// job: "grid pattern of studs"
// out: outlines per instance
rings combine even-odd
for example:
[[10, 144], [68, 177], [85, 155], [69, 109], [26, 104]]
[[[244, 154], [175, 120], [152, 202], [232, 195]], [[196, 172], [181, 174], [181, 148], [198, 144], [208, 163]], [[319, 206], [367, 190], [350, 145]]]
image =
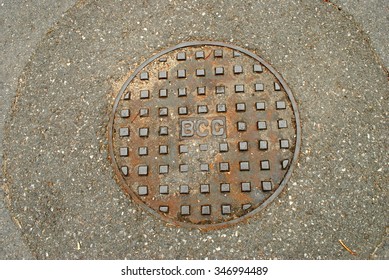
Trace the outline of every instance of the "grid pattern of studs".
[[[293, 156], [295, 141], [294, 114], [288, 97], [276, 77], [256, 60], [238, 51], [225, 47], [203, 46], [183, 48], [173, 51], [153, 61], [143, 68], [129, 84], [119, 104], [114, 122], [116, 133], [113, 138], [115, 156], [122, 176], [128, 188], [146, 205], [169, 219], [187, 223], [200, 224], [216, 224], [225, 222], [244, 215], [262, 204], [278, 187], [288, 169]], [[189, 137], [181, 137], [181, 120], [189, 121]]]

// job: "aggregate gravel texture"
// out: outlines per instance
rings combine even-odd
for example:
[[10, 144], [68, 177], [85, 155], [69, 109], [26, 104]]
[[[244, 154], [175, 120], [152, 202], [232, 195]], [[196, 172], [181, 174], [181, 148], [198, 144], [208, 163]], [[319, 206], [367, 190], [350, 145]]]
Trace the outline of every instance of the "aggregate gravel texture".
[[341, 11], [345, 11], [345, 16], [355, 21], [357, 28], [364, 31], [370, 41], [372, 46], [379, 56], [379, 58], [386, 69], [389, 69], [389, 38], [388, 34], [389, 26], [389, 1], [385, 0], [371, 0], [367, 1], [363, 0], [333, 0], [332, 3]]
[[[319, 1], [260, 1], [230, 2], [188, 1], [183, 3], [171, 1], [123, 1], [79, 1], [40, 42], [34, 54], [21, 75], [16, 97], [4, 134], [4, 186], [12, 215], [33, 256], [39, 259], [299, 259], [352, 259], [387, 258], [388, 195], [387, 114], [389, 87], [385, 70], [380, 64], [375, 53], [353, 20], [345, 17], [333, 5]], [[106, 131], [111, 104], [121, 84], [142, 61], [165, 47], [192, 40], [210, 40], [230, 42], [255, 52], [273, 65], [284, 77], [294, 94], [299, 106], [302, 123], [302, 145], [299, 163], [286, 189], [269, 207], [246, 223], [223, 230], [205, 232], [172, 227], [145, 213], [125, 195], [115, 181], [108, 157]], [[339, 238], [358, 254], [353, 256], [340, 245]]]
[[[0, 1], [0, 24], [1, 28], [0, 39], [1, 48], [0, 51], [1, 56], [0, 65], [0, 159], [0, 165], [2, 164], [3, 156], [3, 134], [4, 123], [14, 98], [19, 76], [24, 67], [34, 50], [38, 42], [57, 18], [61, 17], [66, 10], [75, 3], [75, 0], [54, 1], [46, 0], [38, 0], [32, 1], [24, 0]], [[19, 232], [18, 227], [11, 218], [6, 206], [7, 201], [4, 201], [4, 195], [3, 188], [0, 188], [0, 259], [30, 259], [32, 256], [28, 248], [23, 242]], [[0, 172], [0, 183], [3, 180], [2, 169]]]

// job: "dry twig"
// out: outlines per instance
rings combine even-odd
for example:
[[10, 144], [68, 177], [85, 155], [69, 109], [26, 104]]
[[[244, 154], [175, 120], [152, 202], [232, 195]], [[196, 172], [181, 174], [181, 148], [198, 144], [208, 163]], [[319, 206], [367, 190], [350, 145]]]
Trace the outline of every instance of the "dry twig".
[[355, 256], [356, 255], [358, 254], [345, 245], [341, 239], [338, 240], [339, 242], [343, 247], [345, 249], [351, 254]]

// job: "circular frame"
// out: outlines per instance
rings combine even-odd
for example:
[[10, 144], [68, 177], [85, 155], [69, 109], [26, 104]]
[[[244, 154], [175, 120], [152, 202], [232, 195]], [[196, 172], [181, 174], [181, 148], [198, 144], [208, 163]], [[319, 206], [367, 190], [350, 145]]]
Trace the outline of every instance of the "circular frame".
[[[120, 185], [125, 192], [141, 206], [143, 210], [159, 218], [161, 218], [168, 223], [177, 226], [192, 228], [196, 228], [204, 230], [210, 230], [223, 228], [234, 225], [255, 215], [266, 207], [282, 192], [290, 178], [298, 159], [301, 145], [301, 124], [297, 104], [288, 85], [280, 74], [268, 63], [259, 56], [243, 48], [226, 43], [209, 41], [195, 41], [191, 42], [185, 42], [166, 49], [154, 55], [142, 63], [132, 74], [126, 81], [121, 88], [114, 102], [108, 127], [108, 137], [109, 153], [115, 173]], [[225, 47], [238, 51], [258, 61], [264, 66], [278, 79], [285, 91], [291, 103], [295, 119], [296, 131], [296, 142], [292, 160], [284, 177], [275, 192], [260, 205], [258, 207], [242, 216], [235, 219], [215, 224], [196, 224], [177, 221], [172, 220], [158, 213], [148, 206], [140, 199], [136, 195], [131, 188], [127, 187], [126, 183], [122, 177], [114, 155], [113, 142], [114, 125], [115, 113], [119, 103], [127, 87], [134, 78], [143, 68], [156, 59], [170, 52], [181, 48], [201, 46], [201, 45], [205, 45]]]

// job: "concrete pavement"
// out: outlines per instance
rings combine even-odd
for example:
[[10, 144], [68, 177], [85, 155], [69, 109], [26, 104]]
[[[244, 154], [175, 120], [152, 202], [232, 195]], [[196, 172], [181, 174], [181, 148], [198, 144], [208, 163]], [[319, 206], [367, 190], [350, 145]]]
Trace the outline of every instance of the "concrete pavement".
[[[388, 4], [375, 0], [367, 7], [357, 1], [341, 1], [330, 3], [321, 1], [255, 2], [223, 2], [217, 5], [204, 1], [191, 1], [183, 5], [168, 1], [155, 3], [102, 1], [65, 1], [58, 4], [42, 1], [31, 4], [26, 1], [16, 1], [11, 4], [4, 3], [1, 8], [4, 30], [2, 64], [1, 134], [4, 138], [3, 175], [4, 202], [1, 206], [1, 257], [7, 259], [32, 258], [44, 259], [159, 258], [217, 258], [328, 259], [373, 258], [388, 259], [387, 224], [387, 104], [388, 95], [386, 46]], [[142, 212], [140, 208], [126, 198], [112, 177], [112, 171], [107, 157], [105, 129], [113, 95], [123, 79], [142, 61], [156, 51], [180, 42], [209, 39], [230, 42], [252, 50], [273, 64], [288, 82], [299, 104], [303, 125], [303, 143], [300, 161], [285, 192], [268, 208], [248, 223], [224, 230], [209, 232], [172, 228]], [[359, 254], [353, 257], [338, 243], [339, 238]]]

